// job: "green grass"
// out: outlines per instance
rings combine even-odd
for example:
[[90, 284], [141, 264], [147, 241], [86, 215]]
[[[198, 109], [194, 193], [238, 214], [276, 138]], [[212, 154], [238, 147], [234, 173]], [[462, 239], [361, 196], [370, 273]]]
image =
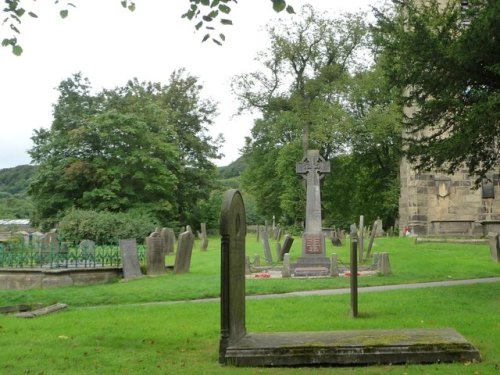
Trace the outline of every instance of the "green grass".
[[222, 366], [217, 363], [219, 332], [219, 304], [213, 302], [134, 306], [73, 307], [55, 314], [33, 319], [24, 319], [0, 315], [0, 373], [5, 374], [212, 374], [347, 374], [497, 374], [500, 366], [500, 324], [498, 313], [500, 309], [500, 283], [373, 293], [360, 295], [360, 318], [354, 319], [349, 317], [349, 296], [309, 297], [251, 301], [247, 302], [247, 327], [250, 332], [265, 331], [286, 331], [385, 328], [423, 328], [454, 327], [481, 351], [482, 359], [481, 363], [468, 363], [398, 366], [345, 367], [339, 368], [237, 368]]
[[[329, 368], [237, 368], [221, 366], [217, 363], [220, 322], [219, 306], [217, 302], [140, 304], [219, 296], [220, 286], [220, 242], [211, 237], [208, 252], [201, 252], [197, 243], [193, 254], [191, 273], [182, 275], [168, 275], [94, 286], [15, 291], [0, 290], [0, 306], [19, 303], [67, 303], [69, 308], [57, 313], [33, 319], [22, 319], [9, 315], [0, 315], [0, 374], [303, 374], [454, 374], [497, 374], [500, 370], [500, 283], [367, 293], [359, 294], [360, 318], [350, 318], [349, 295], [247, 301], [247, 327], [250, 332], [338, 330], [384, 328], [425, 328], [454, 327], [480, 350], [483, 359], [480, 363]], [[381, 238], [376, 240], [374, 252], [389, 251], [393, 275], [385, 277], [363, 277], [358, 281], [361, 286], [500, 276], [500, 266], [490, 260], [488, 245], [438, 244], [415, 244], [408, 238]], [[247, 280], [247, 293], [258, 294], [304, 290], [347, 287], [349, 282], [348, 278], [327, 278], [323, 279], [271, 279]], [[264, 259], [262, 248], [252, 235], [247, 238], [247, 255], [259, 254]], [[344, 263], [348, 263], [348, 246], [338, 248], [328, 247], [328, 255], [335, 251]], [[300, 241], [296, 240], [292, 252], [292, 262], [300, 255]], [[166, 264], [173, 264], [174, 256], [168, 256]]]
[[[113, 305], [160, 301], [170, 301], [220, 296], [220, 242], [218, 238], [210, 238], [208, 251], [201, 252], [197, 241], [193, 254], [190, 274], [175, 275], [171, 273], [162, 276], [146, 277], [136, 280], [102, 285], [17, 291], [9, 290], [0, 290], [0, 306], [24, 303], [51, 303], [62, 302], [74, 306]], [[499, 264], [491, 262], [488, 245], [444, 244], [429, 243], [416, 245], [410, 238], [377, 238], [372, 252], [389, 252], [393, 274], [389, 276], [360, 277], [358, 283], [360, 287], [365, 286], [397, 284], [403, 283], [461, 279], [500, 276]], [[343, 288], [349, 286], [349, 278], [338, 278], [310, 279], [251, 279], [246, 282], [247, 294], [262, 294], [321, 289]], [[254, 254], [259, 254], [263, 263], [264, 256], [261, 244], [255, 240], [255, 236], [249, 235], [247, 239], [247, 254], [253, 259]], [[335, 251], [339, 256], [340, 262], [349, 263], [348, 244], [344, 243], [342, 247], [335, 248], [328, 244], [327, 256]], [[300, 254], [300, 239], [295, 239], [291, 253], [292, 263]], [[175, 256], [167, 256], [167, 264], [173, 265]]]

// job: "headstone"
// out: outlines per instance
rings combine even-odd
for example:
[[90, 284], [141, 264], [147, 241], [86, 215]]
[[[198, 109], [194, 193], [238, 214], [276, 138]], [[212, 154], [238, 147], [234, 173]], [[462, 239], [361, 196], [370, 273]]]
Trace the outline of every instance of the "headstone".
[[201, 223], [201, 251], [206, 251], [208, 247], [208, 238], [207, 234], [206, 225], [205, 223]]
[[375, 230], [375, 225], [374, 227], [375, 235], [376, 237], [380, 237], [385, 235], [385, 233], [383, 229], [383, 226], [382, 219], [378, 218], [377, 219], [376, 221], [377, 225]]
[[155, 231], [156, 232], [151, 233], [150, 236], [146, 238], [146, 269], [148, 275], [159, 275], [165, 273], [165, 254], [163, 250], [162, 243], [162, 238], [160, 233]]
[[494, 262], [500, 262], [500, 248], [499, 233], [489, 232], [488, 234], [490, 250], [491, 257]]
[[260, 239], [260, 225], [257, 225], [257, 228], [256, 237], [258, 243]]
[[278, 261], [282, 261], [283, 260], [282, 253], [282, 247], [280, 242], [276, 242], [276, 259], [277, 257]]
[[43, 233], [39, 232], [33, 232], [31, 236], [31, 242], [34, 249], [34, 250], [39, 251], [41, 250], [41, 246], [42, 246], [41, 240], [44, 235]]
[[281, 249], [280, 261], [282, 261], [284, 259], [284, 255], [289, 253], [291, 249], [294, 239], [291, 235], [287, 234], [286, 234], [284, 238], [284, 243]]
[[263, 230], [261, 233], [261, 237], [264, 250], [264, 254], [266, 261], [268, 264], [272, 264], [273, 262], [272, 255], [269, 242], [269, 238], [267, 230]]
[[259, 267], [261, 266], [260, 257], [259, 255], [255, 255], [253, 264], [254, 264], [255, 267]]
[[84, 261], [86, 266], [89, 262], [95, 265], [96, 263], [96, 258], [95, 256], [96, 246], [95, 242], [91, 240], [86, 239], [81, 241], [79, 245], [79, 249], [81, 253], [81, 257]]
[[296, 164], [296, 172], [301, 175], [306, 181], [306, 218], [305, 229], [302, 239], [302, 255], [294, 266], [293, 274], [298, 275], [328, 275], [330, 271], [330, 261], [326, 256], [325, 235], [322, 230], [321, 202], [320, 189], [320, 181], [325, 173], [330, 172], [330, 163], [321, 157], [318, 150], [308, 150], [304, 159], [300, 162]]
[[171, 228], [164, 227], [160, 232], [160, 234], [162, 238], [162, 244], [165, 255], [172, 254], [174, 253], [175, 235], [173, 229]]
[[142, 277], [137, 250], [137, 243], [135, 239], [120, 239], [119, 244], [122, 260], [122, 267], [124, 279], [128, 279]]
[[358, 261], [361, 263], [363, 261], [364, 251], [364, 216], [360, 215], [359, 221], [358, 240]]
[[283, 257], [283, 261], [282, 276], [283, 278], [287, 278], [291, 277], [290, 260], [290, 255], [289, 253], [285, 253]]
[[386, 275], [390, 275], [392, 273], [389, 258], [389, 253], [385, 252], [383, 252], [379, 254], [378, 265], [378, 269], [380, 274], [386, 276]]
[[371, 254], [372, 246], [373, 248], [374, 239], [376, 235], [379, 222], [376, 220], [373, 225], [370, 235], [369, 243], [366, 255], [366, 258], [369, 258]]
[[57, 237], [57, 233], [55, 232], [51, 232], [44, 234], [40, 241], [41, 245], [41, 251], [44, 253], [57, 253], [59, 250], [59, 241]]
[[339, 275], [338, 256], [336, 253], [332, 253], [331, 256], [331, 265], [330, 276], [334, 277], [338, 277]]
[[219, 350], [219, 363], [226, 363], [226, 351], [229, 346], [234, 344], [246, 335], [245, 306], [245, 288], [244, 265], [246, 226], [245, 210], [243, 200], [239, 191], [234, 189], [226, 192], [223, 199], [220, 223], [221, 248], [221, 332]]
[[18, 237], [20, 241], [20, 242], [23, 246], [24, 247], [28, 247], [30, 243], [30, 235], [28, 232], [24, 231], [19, 231], [15, 233]]
[[179, 239], [175, 261], [174, 269], [174, 273], [185, 273], [189, 272], [190, 268], [192, 252], [194, 245], [194, 235], [191, 230], [187, 230], [179, 235]]

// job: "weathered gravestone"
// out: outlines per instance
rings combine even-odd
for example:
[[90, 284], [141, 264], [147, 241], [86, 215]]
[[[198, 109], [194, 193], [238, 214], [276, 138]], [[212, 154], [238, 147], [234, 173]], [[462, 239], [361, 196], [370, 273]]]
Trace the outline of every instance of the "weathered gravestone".
[[33, 232], [31, 236], [31, 241], [32, 245], [35, 250], [40, 251], [41, 249], [41, 240], [44, 235], [43, 233], [39, 232]]
[[41, 252], [44, 253], [57, 253], [59, 250], [59, 245], [60, 247], [59, 241], [57, 237], [57, 233], [53, 232], [49, 232], [42, 236], [40, 240], [41, 248]]
[[296, 165], [296, 172], [301, 175], [306, 179], [306, 219], [305, 230], [302, 239], [302, 255], [294, 266], [293, 272], [295, 276], [324, 276], [329, 275], [330, 269], [330, 261], [326, 256], [325, 235], [322, 230], [321, 200], [320, 191], [320, 181], [326, 173], [330, 172], [330, 163], [321, 157], [318, 150], [308, 150], [304, 159]]
[[191, 230], [187, 230], [180, 234], [179, 237], [178, 246], [175, 260], [174, 269], [174, 273], [185, 273], [189, 272], [190, 268], [192, 252], [194, 245], [194, 235]]
[[79, 249], [81, 253], [81, 259], [83, 259], [85, 266], [89, 263], [93, 264], [95, 267], [96, 261], [95, 253], [96, 251], [96, 246], [95, 242], [91, 240], [86, 239], [81, 241], [79, 245]]
[[173, 254], [174, 252], [175, 236], [173, 229], [171, 228], [164, 227], [160, 232], [160, 234], [162, 238], [162, 243], [164, 254], [168, 255], [169, 254]]
[[500, 262], [500, 248], [499, 233], [489, 232], [488, 234], [490, 250], [491, 257], [494, 262]]
[[269, 237], [267, 229], [263, 229], [261, 233], [261, 238], [264, 250], [264, 253], [265, 259], [268, 264], [272, 264], [273, 260], [270, 246], [269, 241]]
[[161, 235], [159, 232], [153, 232], [146, 239], [146, 269], [148, 275], [159, 275], [165, 273], [165, 253], [163, 247], [163, 243]]
[[284, 243], [281, 249], [279, 261], [283, 261], [284, 257], [285, 254], [289, 254], [290, 251], [293, 243], [294, 239], [291, 235], [287, 234], [286, 234], [284, 238]]
[[246, 227], [244, 203], [240, 193], [236, 189], [226, 192], [223, 201], [220, 224], [221, 244], [221, 326], [219, 346], [219, 363], [238, 366], [315, 366], [328, 365], [337, 366], [352, 365], [426, 363], [461, 361], [474, 361], [479, 359], [479, 352], [453, 329], [423, 329], [371, 330], [316, 332], [280, 332], [248, 333], [246, 327], [245, 294], [245, 243]]
[[122, 267], [124, 279], [130, 279], [139, 277], [143, 276], [140, 267], [137, 249], [137, 243], [135, 239], [119, 239], [119, 246], [121, 254], [122, 262]]
[[201, 251], [206, 251], [208, 247], [208, 237], [205, 223], [201, 223]]
[[289, 253], [285, 253], [283, 257], [282, 278], [287, 278], [291, 277], [290, 262], [290, 255]]

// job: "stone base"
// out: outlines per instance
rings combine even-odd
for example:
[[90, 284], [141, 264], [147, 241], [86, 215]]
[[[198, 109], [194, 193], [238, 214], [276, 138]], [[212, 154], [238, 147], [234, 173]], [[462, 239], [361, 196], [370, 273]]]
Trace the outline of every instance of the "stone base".
[[326, 257], [321, 256], [317, 256], [309, 257], [305, 256], [298, 259], [297, 263], [291, 265], [291, 272], [293, 276], [330, 276], [330, 260]]
[[320, 365], [341, 366], [385, 364], [428, 363], [477, 361], [481, 359], [477, 349], [469, 343], [466, 339], [453, 329], [400, 329], [398, 330], [373, 330], [313, 332], [262, 333], [248, 334], [234, 344], [228, 347], [224, 356], [224, 363], [236, 366], [304, 366]]

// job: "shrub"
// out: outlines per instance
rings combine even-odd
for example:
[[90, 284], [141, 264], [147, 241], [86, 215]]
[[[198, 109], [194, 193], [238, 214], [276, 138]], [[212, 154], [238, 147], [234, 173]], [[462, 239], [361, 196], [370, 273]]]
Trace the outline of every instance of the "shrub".
[[72, 210], [60, 220], [58, 227], [59, 235], [64, 241], [76, 243], [84, 239], [89, 239], [94, 241], [100, 245], [117, 244], [119, 239], [135, 238], [140, 244], [148, 234], [154, 230], [158, 223], [147, 214], [140, 215], [136, 212], [132, 213], [115, 213], [104, 211], [100, 212], [85, 210]]

